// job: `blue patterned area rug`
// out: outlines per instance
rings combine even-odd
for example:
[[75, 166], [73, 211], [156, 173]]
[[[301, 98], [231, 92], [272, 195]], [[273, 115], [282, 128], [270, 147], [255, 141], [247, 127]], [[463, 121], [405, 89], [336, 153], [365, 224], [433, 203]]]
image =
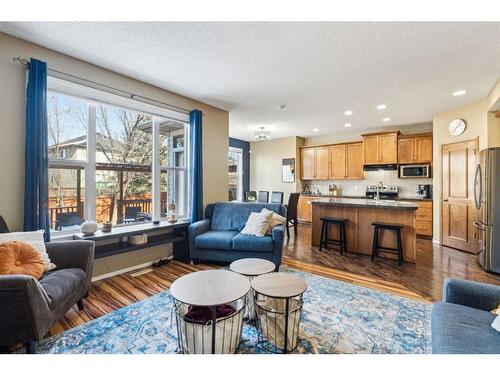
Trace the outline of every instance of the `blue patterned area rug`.
[[[309, 286], [304, 296], [304, 306], [301, 324], [300, 343], [296, 353], [430, 353], [430, 318], [432, 305], [315, 275], [288, 269], [286, 272], [290, 272], [304, 279]], [[168, 290], [159, 294], [108, 314], [102, 317], [42, 341], [37, 348], [40, 353], [176, 353], [177, 345], [175, 319], [172, 313], [173, 299]], [[243, 332], [244, 341], [240, 346], [238, 353], [258, 353], [262, 351], [256, 347], [257, 335], [256, 330], [252, 326], [244, 325]]]

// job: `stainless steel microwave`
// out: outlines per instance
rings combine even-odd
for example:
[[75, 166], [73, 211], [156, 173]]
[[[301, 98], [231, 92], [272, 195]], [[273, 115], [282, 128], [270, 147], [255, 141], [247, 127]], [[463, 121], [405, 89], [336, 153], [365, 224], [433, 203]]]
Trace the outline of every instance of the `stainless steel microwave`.
[[402, 178], [430, 178], [431, 176], [431, 166], [429, 165], [401, 165], [399, 171], [399, 177]]

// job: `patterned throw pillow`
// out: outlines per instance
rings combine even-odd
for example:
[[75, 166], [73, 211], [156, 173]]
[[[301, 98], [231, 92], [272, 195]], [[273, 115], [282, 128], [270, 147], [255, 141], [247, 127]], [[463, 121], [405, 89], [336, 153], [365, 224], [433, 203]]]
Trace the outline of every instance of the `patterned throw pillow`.
[[32, 276], [38, 279], [41, 277], [44, 271], [44, 260], [41, 253], [29, 243], [21, 241], [9, 241], [0, 244], [0, 275], [22, 274]]

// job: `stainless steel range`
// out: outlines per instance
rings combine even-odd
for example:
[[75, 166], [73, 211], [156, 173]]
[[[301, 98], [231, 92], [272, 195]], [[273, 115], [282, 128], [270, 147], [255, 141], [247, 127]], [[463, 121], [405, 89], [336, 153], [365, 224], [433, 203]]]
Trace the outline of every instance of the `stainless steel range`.
[[397, 198], [399, 189], [398, 186], [383, 186], [383, 183], [378, 185], [370, 185], [366, 186], [365, 196], [368, 198], [377, 199], [377, 192], [379, 199], [390, 200], [394, 200]]

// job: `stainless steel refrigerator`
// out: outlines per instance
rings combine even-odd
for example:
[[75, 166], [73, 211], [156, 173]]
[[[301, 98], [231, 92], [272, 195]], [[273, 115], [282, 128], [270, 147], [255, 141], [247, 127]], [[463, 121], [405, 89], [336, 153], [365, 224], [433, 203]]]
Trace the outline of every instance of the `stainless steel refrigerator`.
[[477, 210], [476, 219], [473, 224], [478, 230], [478, 251], [477, 260], [484, 269], [491, 272], [500, 273], [500, 148], [489, 148], [480, 152], [479, 158], [475, 173], [474, 190], [475, 203]]

